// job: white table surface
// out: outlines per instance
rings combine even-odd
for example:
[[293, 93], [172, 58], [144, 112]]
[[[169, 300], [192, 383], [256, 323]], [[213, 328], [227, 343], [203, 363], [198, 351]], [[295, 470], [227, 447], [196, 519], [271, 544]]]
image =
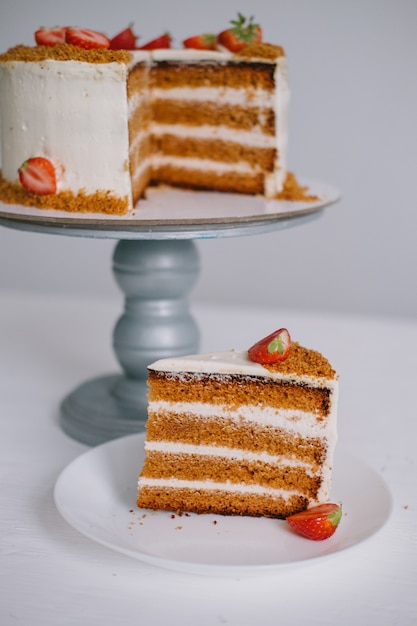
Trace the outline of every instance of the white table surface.
[[58, 425], [59, 403], [79, 383], [102, 374], [120, 371], [111, 347], [111, 333], [123, 305], [120, 297], [109, 300], [1, 293], [0, 298], [0, 499], [0, 624], [38, 626], [81, 624], [106, 626], [116, 624], [173, 625], [311, 625], [416, 625], [417, 619], [417, 466], [416, 462], [417, 414], [415, 398], [417, 366], [417, 321], [313, 314], [295, 312], [194, 305], [193, 310], [202, 333], [201, 350], [244, 349], [256, 339], [280, 326], [287, 326], [296, 340], [323, 352], [340, 373], [339, 441], [362, 458], [381, 475], [395, 497], [392, 515], [383, 528], [367, 541], [336, 556], [255, 578], [215, 578], [178, 573], [148, 565], [117, 553], [82, 536], [62, 519], [54, 505], [53, 488], [60, 471], [73, 459], [88, 448], [65, 435]]

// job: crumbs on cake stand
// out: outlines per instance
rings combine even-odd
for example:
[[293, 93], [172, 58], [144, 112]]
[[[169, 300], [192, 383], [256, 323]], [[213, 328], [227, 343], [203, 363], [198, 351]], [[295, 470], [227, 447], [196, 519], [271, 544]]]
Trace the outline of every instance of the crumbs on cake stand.
[[296, 176], [292, 172], [288, 172], [284, 183], [282, 191], [278, 193], [274, 198], [278, 200], [296, 201], [300, 201], [313, 202], [321, 199], [316, 195], [309, 193], [308, 187], [300, 184], [297, 180]]

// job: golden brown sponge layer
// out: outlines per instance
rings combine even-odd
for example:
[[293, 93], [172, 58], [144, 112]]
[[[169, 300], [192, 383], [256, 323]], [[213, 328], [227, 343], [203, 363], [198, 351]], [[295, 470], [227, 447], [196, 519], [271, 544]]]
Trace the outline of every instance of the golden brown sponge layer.
[[264, 191], [264, 177], [263, 173], [259, 173], [243, 174], [235, 171], [224, 173], [219, 173], [203, 170], [196, 170], [178, 166], [168, 165], [164, 165], [153, 166], [153, 172], [152, 183], [157, 185], [162, 183], [187, 189], [204, 190], [214, 190], [224, 192], [250, 194], [262, 194]]
[[275, 496], [254, 494], [232, 493], [223, 491], [183, 488], [155, 487], [144, 485], [141, 489], [137, 501], [137, 505], [144, 508], [174, 511], [191, 511], [197, 513], [211, 513], [233, 515], [263, 516], [284, 519], [292, 514], [305, 509], [308, 503], [307, 499], [301, 496], [293, 496], [288, 499]]
[[189, 158], [207, 158], [226, 163], [236, 163], [240, 161], [246, 162], [255, 169], [269, 170], [273, 167], [276, 156], [276, 150], [272, 148], [260, 148], [244, 145], [229, 141], [225, 141], [220, 139], [202, 139], [189, 137], [185, 138], [167, 134], [154, 137], [153, 142], [155, 152], [167, 156], [173, 156]]
[[222, 446], [254, 452], [266, 452], [271, 455], [303, 460], [311, 465], [314, 471], [318, 470], [326, 450], [326, 444], [321, 438], [306, 438], [269, 425], [262, 425], [252, 422], [245, 427], [245, 423], [225, 418], [213, 418], [201, 417], [191, 414], [165, 412], [161, 410], [156, 413], [150, 410], [147, 425], [147, 441], [154, 441], [178, 442], [195, 445]]
[[[312, 387], [305, 385], [299, 385], [258, 377], [202, 374], [197, 378], [191, 374], [183, 373], [178, 376], [170, 373], [150, 371], [149, 376], [149, 382], [151, 386], [149, 393], [149, 401], [162, 400], [172, 402], [199, 402], [218, 405], [227, 405], [236, 409], [241, 405], [252, 405], [256, 406], [298, 410], [310, 413], [317, 413], [318, 419], [327, 417], [330, 408], [329, 389]], [[192, 379], [192, 385], [189, 384]]]
[[180, 480], [192, 480], [196, 481], [209, 480], [222, 483], [226, 481], [235, 484], [258, 485], [268, 488], [291, 490], [296, 490], [311, 498], [316, 497], [321, 481], [319, 477], [309, 475], [304, 467], [296, 467], [285, 465], [285, 461], [280, 465], [259, 460], [252, 460], [232, 459], [221, 456], [221, 450], [218, 456], [205, 455], [203, 449], [201, 454], [172, 453], [148, 450], [144, 466], [142, 472], [142, 476], [148, 478], [168, 479], [173, 476]]
[[215, 126], [222, 125], [237, 130], [251, 131], [254, 127], [258, 127], [265, 135], [274, 136], [275, 132], [275, 115], [273, 109], [241, 106], [229, 104], [219, 104], [215, 102], [207, 102], [197, 103], [192, 101], [167, 100], [154, 100], [152, 104], [154, 121], [161, 124], [180, 124], [192, 126], [209, 125]]
[[253, 89], [274, 90], [274, 82], [275, 64], [239, 61], [239, 64], [222, 64], [202, 61], [198, 63], [187, 63], [187, 71], [184, 72], [184, 63], [172, 61], [160, 61], [151, 70], [151, 82], [153, 88], [169, 89], [173, 87], [224, 87]]

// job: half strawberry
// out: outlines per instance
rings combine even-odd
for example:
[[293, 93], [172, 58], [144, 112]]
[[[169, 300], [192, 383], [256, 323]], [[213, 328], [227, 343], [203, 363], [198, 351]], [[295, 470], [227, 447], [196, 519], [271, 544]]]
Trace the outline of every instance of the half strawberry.
[[23, 187], [34, 194], [43, 195], [55, 194], [57, 189], [55, 168], [51, 161], [43, 157], [32, 157], [24, 162], [18, 170], [19, 179]]
[[90, 29], [82, 28], [75, 28], [71, 27], [66, 29], [66, 43], [67, 43], [86, 49], [98, 49], [102, 48], [107, 49], [110, 47], [110, 41], [107, 36], [99, 32]]
[[282, 328], [262, 339], [253, 345], [248, 351], [248, 356], [250, 360], [265, 365], [273, 364], [286, 359], [289, 355], [291, 344], [291, 338], [287, 329]]
[[327, 503], [316, 506], [288, 517], [286, 521], [294, 531], [306, 538], [314, 540], [325, 540], [334, 534], [340, 522], [342, 514], [342, 504]]

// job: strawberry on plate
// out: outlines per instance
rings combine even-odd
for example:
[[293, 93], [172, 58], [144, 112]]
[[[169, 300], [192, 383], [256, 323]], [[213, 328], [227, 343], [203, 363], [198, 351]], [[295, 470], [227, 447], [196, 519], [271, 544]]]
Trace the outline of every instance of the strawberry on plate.
[[314, 540], [325, 540], [334, 534], [340, 522], [342, 514], [342, 504], [327, 503], [319, 505], [287, 517], [286, 520], [292, 529], [304, 537]]
[[131, 50], [136, 49], [136, 45], [137, 37], [134, 33], [131, 24], [129, 26], [110, 39], [110, 49], [115, 50]]
[[24, 162], [18, 170], [20, 182], [24, 188], [33, 193], [39, 195], [44, 195], [55, 194], [57, 189], [55, 168], [51, 161], [43, 157], [32, 157]]
[[66, 43], [68, 43], [85, 49], [89, 49], [110, 48], [110, 41], [107, 36], [99, 32], [90, 29], [70, 27], [66, 29]]
[[208, 33], [203, 33], [205, 34], [196, 35], [183, 40], [183, 45], [185, 48], [189, 48], [201, 50], [217, 50], [216, 39], [216, 35]]
[[169, 33], [165, 33], [159, 37], [152, 40], [143, 45], [138, 47], [138, 49], [143, 50], [165, 49], [171, 47], [171, 37]]
[[253, 22], [253, 16], [247, 20], [241, 13], [238, 13], [238, 18], [235, 20], [231, 20], [232, 27], [221, 32], [217, 36], [217, 45], [227, 49], [232, 52], [238, 52], [244, 48], [249, 43], [257, 43], [262, 41], [262, 30], [259, 25]]
[[288, 357], [291, 345], [291, 338], [287, 329], [281, 328], [255, 343], [248, 351], [248, 356], [250, 360], [265, 365], [273, 364], [284, 360]]
[[51, 27], [53, 28], [42, 27], [36, 31], [34, 35], [37, 45], [52, 46], [63, 43], [65, 43], [66, 31], [66, 27]]

